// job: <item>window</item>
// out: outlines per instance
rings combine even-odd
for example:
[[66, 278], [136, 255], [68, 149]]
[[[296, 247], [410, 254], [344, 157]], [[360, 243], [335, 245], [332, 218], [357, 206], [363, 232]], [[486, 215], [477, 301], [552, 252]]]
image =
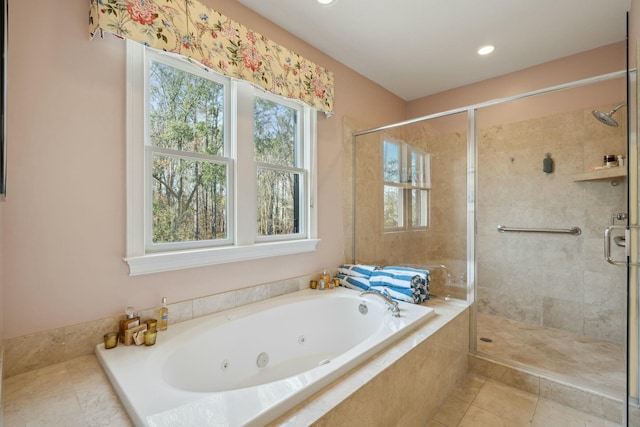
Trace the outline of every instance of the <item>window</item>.
[[429, 224], [428, 219], [430, 180], [430, 155], [402, 141], [385, 138], [383, 142], [383, 222], [385, 231], [404, 231], [426, 229]]
[[306, 172], [303, 166], [304, 151], [300, 145], [299, 118], [299, 110], [262, 97], [256, 97], [254, 104], [254, 152], [257, 169], [257, 236], [259, 240], [276, 236], [295, 236], [303, 233], [300, 220], [302, 212], [300, 202], [304, 198], [301, 189], [305, 188]]
[[229, 221], [228, 196], [231, 189], [229, 176], [233, 163], [225, 136], [225, 100], [229, 91], [227, 82], [194, 74], [188, 65], [180, 67], [170, 65], [151, 55], [148, 64], [148, 105], [146, 146], [147, 166], [146, 174], [151, 183], [149, 204], [145, 209], [149, 228], [146, 246], [148, 252], [153, 252], [216, 245], [229, 244], [232, 240], [227, 228]]
[[127, 126], [127, 260], [132, 275], [310, 251], [316, 247], [316, 209], [311, 201], [316, 189], [313, 170], [315, 153], [315, 111], [308, 106], [263, 92], [244, 82], [235, 81], [189, 63], [182, 59], [148, 49], [133, 42], [127, 42], [128, 61]]

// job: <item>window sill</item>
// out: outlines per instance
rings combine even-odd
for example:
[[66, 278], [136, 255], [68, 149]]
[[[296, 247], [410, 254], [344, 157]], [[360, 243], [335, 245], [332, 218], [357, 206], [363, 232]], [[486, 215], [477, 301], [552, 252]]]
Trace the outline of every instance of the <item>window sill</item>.
[[262, 243], [249, 246], [239, 246], [175, 252], [156, 253], [135, 257], [128, 257], [123, 259], [129, 264], [130, 276], [134, 276], [162, 272], [234, 262], [243, 261], [315, 251], [319, 239], [306, 239], [295, 241]]

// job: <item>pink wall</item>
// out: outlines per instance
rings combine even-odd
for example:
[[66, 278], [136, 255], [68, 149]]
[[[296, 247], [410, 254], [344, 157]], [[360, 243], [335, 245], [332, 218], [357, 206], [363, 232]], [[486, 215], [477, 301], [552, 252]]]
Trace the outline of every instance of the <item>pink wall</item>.
[[[10, 0], [8, 118], [8, 199], [0, 204], [0, 337], [8, 338], [115, 315], [128, 305], [143, 308], [157, 305], [163, 295], [173, 302], [317, 272], [322, 266], [335, 266], [343, 260], [342, 210], [335, 208], [335, 189], [342, 186], [342, 123], [344, 116], [376, 126], [605, 72], [611, 63], [618, 64], [621, 59], [619, 49], [602, 49], [599, 63], [566, 68], [574, 59], [544, 65], [512, 75], [407, 103], [232, 0], [200, 0], [206, 4], [334, 72], [336, 85], [335, 116], [329, 119], [319, 116], [318, 137], [320, 242], [317, 253], [171, 272], [131, 278], [122, 259], [125, 253], [125, 43], [110, 37], [89, 41], [87, 31], [88, 0]], [[640, 0], [632, 0], [632, 12], [638, 12]], [[632, 32], [637, 39], [637, 22]]]
[[[624, 70], [626, 66], [624, 41], [589, 51], [494, 78], [443, 92], [409, 102], [407, 106], [407, 118], [420, 117], [439, 112], [467, 106], [554, 86], [603, 74]], [[527, 102], [527, 112], [533, 116], [540, 114], [550, 114], [572, 108], [576, 100], [566, 99], [565, 95], [551, 97], [539, 102]], [[614, 102], [624, 98], [624, 81], [618, 83], [603, 85], [593, 97], [603, 103]], [[585, 106], [584, 102], [590, 102], [583, 97], [576, 105]], [[504, 111], [505, 114], [513, 114], [513, 111]], [[607, 92], [611, 94], [607, 100]]]
[[129, 305], [146, 308], [158, 305], [163, 295], [173, 302], [313, 273], [325, 266], [334, 267], [341, 263], [343, 254], [342, 211], [335, 208], [336, 188], [341, 188], [342, 119], [347, 116], [376, 126], [405, 119], [405, 102], [233, 1], [223, 0], [203, 0], [206, 4], [334, 72], [336, 85], [335, 115], [328, 119], [321, 115], [318, 123], [319, 203], [319, 233], [321, 241], [315, 253], [157, 274], [131, 278], [124, 260], [125, 241], [125, 43], [110, 36], [88, 41], [88, 0], [43, 0], [21, 1], [11, 0], [10, 5], [8, 123], [8, 198], [2, 205], [2, 249], [5, 254], [1, 271], [4, 339], [115, 315]]

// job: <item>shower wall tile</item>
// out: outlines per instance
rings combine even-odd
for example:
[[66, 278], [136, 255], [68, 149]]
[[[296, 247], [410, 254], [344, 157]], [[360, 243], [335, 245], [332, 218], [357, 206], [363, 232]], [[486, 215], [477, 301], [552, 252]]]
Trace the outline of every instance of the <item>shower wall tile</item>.
[[488, 288], [499, 290], [501, 291], [506, 288], [509, 282], [509, 278], [510, 266], [505, 262], [498, 262], [494, 263], [483, 263], [478, 265], [478, 276], [477, 280], [478, 286]]
[[[532, 234], [528, 233], [513, 233], [508, 234], [507, 249], [508, 247], [507, 258], [510, 263], [531, 263], [534, 265], [540, 265], [542, 261], [540, 255], [544, 248], [544, 241]], [[531, 227], [525, 224], [518, 227]]]
[[[603, 238], [602, 234], [599, 238], [585, 239], [585, 247], [584, 256], [586, 269], [589, 271], [602, 273], [610, 277], [610, 280], [617, 281], [626, 278], [626, 268], [612, 265], [605, 261], [603, 254]], [[612, 258], [616, 259], [624, 259], [624, 248], [617, 247], [614, 243], [611, 247]]]
[[506, 215], [507, 211], [506, 207], [488, 206], [481, 206], [477, 208], [478, 216], [476, 227], [477, 233], [480, 235], [498, 236], [497, 226], [501, 225], [509, 226], [510, 222]]
[[500, 289], [496, 289], [483, 287], [479, 287], [477, 303], [479, 312], [495, 315], [524, 322], [533, 325], [540, 325], [542, 320], [542, 306], [543, 298], [535, 294], [533, 289], [517, 289], [505, 287]]
[[[486, 207], [492, 207], [505, 208], [509, 206], [511, 202], [509, 188], [511, 181], [508, 177], [495, 174], [493, 171], [488, 171], [485, 178], [481, 179], [481, 187], [479, 187], [477, 203], [479, 208]], [[481, 171], [478, 175], [482, 176]]]
[[541, 208], [544, 200], [543, 194], [540, 190], [543, 186], [545, 177], [541, 176], [536, 176], [532, 177], [527, 175], [522, 176], [518, 175], [514, 175], [504, 180], [508, 183], [505, 187], [509, 191], [505, 196], [509, 206], [516, 208], [523, 208], [527, 209], [536, 208]]
[[[616, 188], [608, 181], [574, 182], [572, 175], [601, 165], [603, 154], [624, 152], [625, 142], [624, 128], [609, 128], [592, 119], [591, 108], [544, 117], [483, 128], [480, 114], [478, 150], [478, 195], [476, 251], [478, 264], [479, 310], [519, 320], [530, 319], [538, 324], [590, 335], [605, 336], [611, 325], [615, 325], [615, 309], [620, 307], [620, 293], [606, 285], [612, 282], [624, 283], [624, 269], [617, 270], [604, 261], [602, 255], [602, 233], [613, 213], [625, 210], [625, 179]], [[581, 227], [581, 236], [511, 233], [498, 236], [493, 235], [498, 224], [515, 227], [556, 228]], [[550, 153], [554, 163], [554, 173], [546, 174], [541, 170], [545, 153]], [[506, 258], [510, 269], [506, 274], [500, 266]], [[506, 275], [500, 279], [492, 280], [492, 275]], [[530, 307], [517, 307], [522, 301]], [[614, 105], [597, 107], [606, 110]], [[615, 333], [606, 339], [617, 339]], [[530, 289], [537, 299], [531, 299]]]
[[499, 292], [498, 290], [479, 286], [477, 290], [476, 302], [478, 311], [484, 313], [495, 315], [498, 315], [499, 304], [498, 303], [498, 296]]
[[590, 336], [615, 342], [621, 344], [624, 340], [624, 327], [625, 323], [624, 312], [623, 308], [614, 308], [591, 304], [584, 304], [584, 333]]
[[551, 268], [545, 267], [543, 274], [543, 278], [538, 289], [538, 295], [555, 299], [579, 302], [583, 302], [583, 270], [563, 268]]
[[[544, 207], [543, 222], [547, 227], [554, 228], [558, 228], [579, 227], [582, 232], [581, 236], [584, 236], [585, 228], [586, 224], [584, 208], [582, 204], [562, 207]], [[556, 236], [559, 237], [567, 237], [565, 236]]]
[[554, 174], [543, 181], [542, 189], [544, 201], [544, 206], [549, 209], [582, 206], [586, 199], [585, 192], [580, 189], [579, 183], [574, 183], [570, 175], [562, 176]]
[[536, 295], [540, 295], [539, 288], [544, 285], [543, 274], [543, 270], [536, 265], [529, 263], [525, 263], [523, 264], [509, 264], [509, 270], [505, 275], [503, 281], [509, 285], [503, 290], [511, 289], [511, 291], [516, 293], [527, 292]]
[[513, 206], [508, 208], [506, 212], [507, 216], [504, 225], [512, 227], [542, 227], [547, 225], [544, 220], [545, 214], [545, 209], [540, 205], [528, 207], [518, 206]]
[[560, 235], [548, 235], [546, 240], [544, 240], [543, 245], [542, 258], [543, 264], [547, 267], [558, 269], [570, 269], [580, 271], [584, 270], [583, 257], [583, 238], [579, 236], [567, 235], [564, 234]]
[[579, 302], [557, 299], [545, 297], [543, 301], [543, 326], [548, 327], [566, 330], [579, 334], [583, 334], [583, 304]]
[[542, 310], [543, 298], [532, 293], [508, 294], [506, 293], [498, 294], [497, 300], [498, 306], [497, 311], [500, 316], [519, 321], [533, 325], [537, 325], [541, 324], [542, 318]]
[[476, 237], [476, 243], [477, 247], [476, 252], [476, 259], [479, 264], [484, 263], [491, 263], [499, 260], [508, 261], [507, 252], [508, 254], [508, 235], [496, 232], [491, 234], [478, 234]]
[[[617, 210], [615, 206], [601, 205], [594, 205], [592, 204], [585, 207], [585, 226], [583, 230], [583, 235], [588, 238], [598, 238], [602, 241], [604, 229], [610, 225], [610, 220], [612, 215], [619, 212], [623, 212], [623, 210]], [[620, 224], [617, 221], [616, 224]]]
[[614, 281], [610, 275], [596, 272], [584, 271], [584, 302], [588, 304], [605, 306], [618, 309], [625, 306], [626, 300], [626, 286], [624, 282], [617, 277]]
[[[610, 180], [602, 180], [600, 181], [590, 181], [580, 183], [584, 186], [588, 185], [584, 192], [585, 198], [585, 206], [589, 207], [594, 206], [605, 206], [613, 209], [613, 212], [625, 212], [626, 185], [612, 186]], [[609, 222], [610, 217], [608, 216], [602, 220]]]

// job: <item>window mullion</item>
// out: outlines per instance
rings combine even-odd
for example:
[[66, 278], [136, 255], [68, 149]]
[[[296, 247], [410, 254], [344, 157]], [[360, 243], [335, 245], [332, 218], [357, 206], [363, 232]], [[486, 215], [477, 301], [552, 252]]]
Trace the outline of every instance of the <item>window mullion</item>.
[[236, 189], [235, 222], [236, 244], [241, 246], [254, 244], [256, 232], [256, 167], [254, 157], [253, 97], [254, 91], [250, 85], [239, 82], [232, 82], [232, 110], [236, 110], [230, 115], [237, 121], [232, 126], [232, 145], [235, 149], [236, 165], [234, 170]]

